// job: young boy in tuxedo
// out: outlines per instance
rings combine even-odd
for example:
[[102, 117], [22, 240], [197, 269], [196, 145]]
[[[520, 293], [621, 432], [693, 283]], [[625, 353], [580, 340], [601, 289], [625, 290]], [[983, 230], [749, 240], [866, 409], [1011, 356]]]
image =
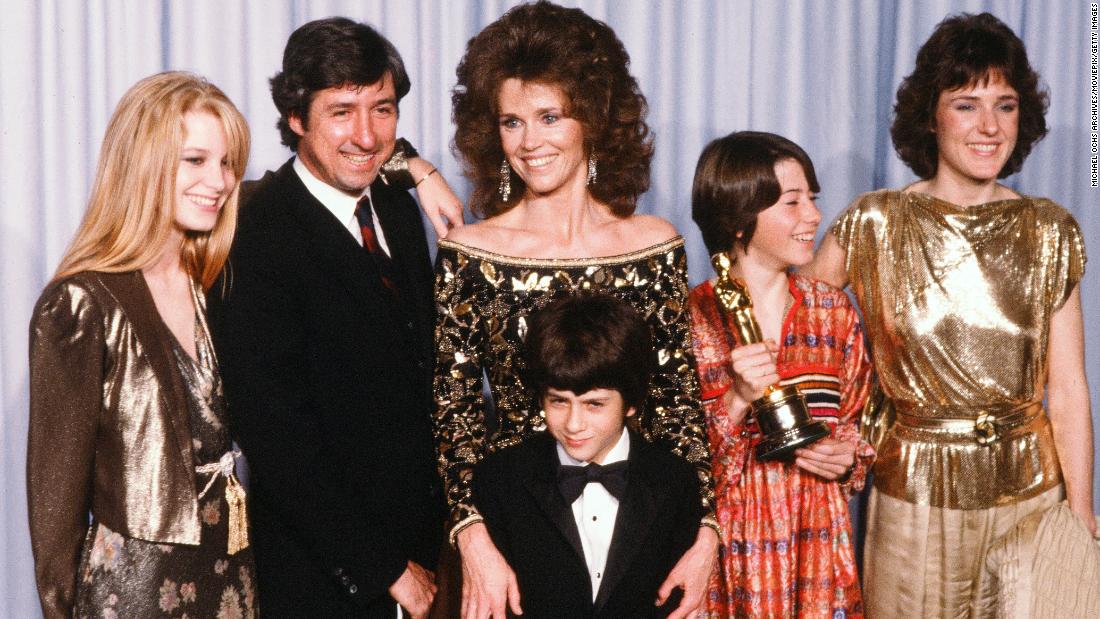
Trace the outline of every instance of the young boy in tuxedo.
[[680, 602], [676, 594], [660, 608], [654, 606], [659, 586], [696, 537], [702, 513], [697, 476], [690, 464], [626, 428], [626, 420], [639, 414], [646, 398], [654, 353], [647, 324], [627, 303], [606, 295], [581, 295], [557, 301], [530, 317], [524, 356], [527, 367], [524, 379], [541, 404], [547, 430], [486, 457], [474, 471], [473, 497], [493, 540], [516, 575], [525, 618], [666, 617]]

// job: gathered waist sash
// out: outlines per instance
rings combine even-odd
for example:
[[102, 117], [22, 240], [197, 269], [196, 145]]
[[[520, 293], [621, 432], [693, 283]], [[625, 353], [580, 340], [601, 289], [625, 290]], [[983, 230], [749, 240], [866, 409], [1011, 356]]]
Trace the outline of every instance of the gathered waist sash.
[[874, 481], [876, 489], [893, 497], [913, 503], [953, 509], [984, 509], [1029, 498], [1058, 485], [1061, 478], [1050, 422], [1039, 401], [1015, 406], [991, 407], [982, 410], [922, 407], [894, 401], [896, 419], [881, 446], [874, 469]]
[[984, 409], [975, 416], [966, 416], [962, 410], [937, 409], [938, 416], [919, 415], [910, 412], [918, 408], [895, 402], [896, 423], [913, 429], [935, 431], [953, 435], [963, 435], [962, 439], [967, 441], [967, 437], [980, 445], [987, 445], [1002, 438], [1006, 433], [1011, 434], [1012, 430], [1026, 425], [1045, 413], [1040, 402], [1030, 402], [1013, 407]]

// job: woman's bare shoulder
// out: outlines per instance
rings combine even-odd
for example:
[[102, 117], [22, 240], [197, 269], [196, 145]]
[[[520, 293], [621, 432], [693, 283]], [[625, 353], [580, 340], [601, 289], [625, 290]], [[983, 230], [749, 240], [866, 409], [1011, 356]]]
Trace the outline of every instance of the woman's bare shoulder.
[[447, 234], [446, 241], [471, 248], [489, 252], [509, 255], [515, 240], [517, 230], [498, 217], [490, 219], [453, 229]]
[[620, 224], [620, 235], [629, 239], [633, 250], [639, 250], [666, 242], [680, 236], [676, 228], [668, 221], [658, 216], [643, 214], [636, 214], [622, 220]]

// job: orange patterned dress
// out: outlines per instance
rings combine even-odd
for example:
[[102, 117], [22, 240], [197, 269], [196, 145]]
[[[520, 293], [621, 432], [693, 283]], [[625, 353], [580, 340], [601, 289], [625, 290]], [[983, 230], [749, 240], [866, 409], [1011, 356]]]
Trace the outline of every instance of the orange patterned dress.
[[734, 382], [729, 359], [735, 341], [729, 320], [717, 301], [710, 281], [695, 288], [689, 297], [696, 361], [704, 402], [716, 492], [717, 513], [722, 532], [719, 574], [712, 578], [707, 603], [708, 617], [863, 617], [863, 608], [847, 501], [863, 484], [874, 450], [859, 438], [857, 423], [870, 387], [871, 368], [858, 316], [844, 292], [818, 281], [792, 274], [788, 281], [794, 300], [783, 324], [777, 365], [782, 384], [797, 384], [807, 399], [812, 415], [832, 427], [833, 437], [857, 443], [856, 466], [846, 483], [831, 482], [784, 462], [758, 462], [752, 452], [760, 433], [751, 417], [735, 425], [730, 422], [721, 398]]

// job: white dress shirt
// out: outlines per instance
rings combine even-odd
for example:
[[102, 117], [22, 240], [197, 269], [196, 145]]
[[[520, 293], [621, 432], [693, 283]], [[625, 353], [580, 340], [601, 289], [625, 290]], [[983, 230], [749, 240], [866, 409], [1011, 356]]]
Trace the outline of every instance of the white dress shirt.
[[[585, 559], [591, 579], [593, 601], [595, 601], [603, 577], [613, 533], [619, 505], [619, 501], [614, 497], [599, 483], [588, 483], [581, 495], [571, 506], [580, 536]], [[628, 431], [624, 426], [620, 439], [608, 453], [600, 465], [606, 465], [627, 459], [629, 453], [630, 443]], [[589, 463], [573, 459], [558, 443], [556, 447], [559, 460], [562, 465], [584, 466]]]
[[[370, 197], [370, 187], [368, 186], [359, 197], [353, 197], [329, 185], [312, 174], [299, 157], [295, 157], [292, 167], [304, 184], [309, 192], [329, 210], [337, 220], [341, 222], [357, 242], [362, 246], [363, 242], [361, 228], [355, 215], [355, 210], [359, 200], [364, 196]], [[377, 213], [372, 202], [371, 212], [376, 236], [380, 246], [386, 254], [392, 256], [387, 244], [384, 232], [378, 218]]]

